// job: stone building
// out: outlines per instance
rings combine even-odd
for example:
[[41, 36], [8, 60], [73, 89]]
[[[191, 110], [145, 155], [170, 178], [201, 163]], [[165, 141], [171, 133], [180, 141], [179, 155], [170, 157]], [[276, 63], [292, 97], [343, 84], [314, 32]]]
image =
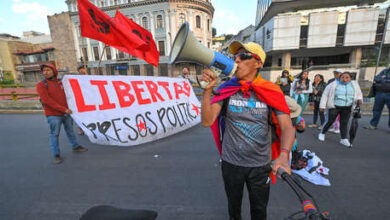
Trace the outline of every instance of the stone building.
[[51, 15], [47, 17], [50, 30], [50, 34], [53, 40], [52, 44], [55, 49], [54, 54], [56, 58], [56, 62], [58, 70], [62, 70], [65, 72], [77, 72], [78, 61], [76, 54], [76, 47], [73, 40], [75, 36], [73, 30], [73, 25], [70, 17], [69, 12], [61, 12], [63, 13]]
[[107, 14], [112, 17], [114, 16], [117, 8], [125, 15], [151, 32], [153, 36], [160, 54], [160, 62], [158, 67], [153, 66], [140, 59], [124, 53], [114, 48], [106, 47], [102, 42], [87, 38], [81, 38], [80, 33], [80, 26], [76, 0], [66, 0], [70, 14], [73, 38], [76, 51], [76, 57], [79, 65], [81, 62], [84, 49], [88, 63], [88, 72], [96, 75], [98, 66], [99, 58], [105, 49], [101, 60], [100, 73], [111, 75], [137, 75], [160, 76], [176, 76], [180, 74], [181, 70], [184, 66], [189, 67], [192, 74], [201, 74], [201, 66], [190, 64], [186, 64], [168, 65], [168, 58], [173, 41], [181, 24], [187, 21], [198, 40], [206, 47], [211, 48], [212, 40], [212, 21], [214, 10], [213, 6], [209, 0], [89, 0], [95, 5], [100, 8]]
[[16, 65], [19, 61], [17, 56], [15, 53], [19, 50], [33, 50], [34, 46], [33, 44], [21, 41], [22, 40], [18, 37], [7, 34], [0, 34], [0, 80], [5, 80], [10, 81], [12, 80], [17, 83], [23, 81], [23, 75], [17, 71]]

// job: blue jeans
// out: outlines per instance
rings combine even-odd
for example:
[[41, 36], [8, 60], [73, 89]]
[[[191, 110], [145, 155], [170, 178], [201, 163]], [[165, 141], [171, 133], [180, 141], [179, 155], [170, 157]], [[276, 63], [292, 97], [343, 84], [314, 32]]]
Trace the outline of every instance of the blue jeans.
[[65, 131], [72, 148], [75, 148], [79, 146], [78, 142], [77, 141], [76, 136], [73, 130], [73, 122], [72, 118], [68, 115], [64, 115], [66, 116], [47, 116], [47, 120], [50, 128], [50, 146], [53, 156], [58, 155], [60, 155], [59, 142], [59, 137], [61, 126], [62, 123], [64, 126]]
[[[377, 127], [383, 110], [384, 105], [386, 104], [390, 114], [390, 93], [387, 93], [377, 92], [375, 96], [375, 100], [373, 110], [373, 117], [370, 122], [371, 125], [375, 127]], [[390, 127], [390, 118], [389, 116], [388, 126]]]

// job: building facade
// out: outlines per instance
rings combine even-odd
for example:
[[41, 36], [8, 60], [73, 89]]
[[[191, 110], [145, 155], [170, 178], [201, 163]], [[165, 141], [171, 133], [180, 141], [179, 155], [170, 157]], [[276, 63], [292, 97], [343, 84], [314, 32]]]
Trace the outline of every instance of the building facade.
[[258, 0], [254, 37], [254, 41], [262, 45], [267, 54], [267, 59], [265, 65], [269, 79], [274, 80], [279, 75], [282, 69], [287, 68], [291, 69], [293, 73], [298, 73], [304, 68], [308, 67], [309, 63], [313, 65], [313, 71], [324, 74], [326, 79], [332, 77], [332, 69], [343, 68], [357, 74], [360, 79], [372, 79], [379, 47], [385, 32], [385, 36], [380, 65], [382, 69], [388, 65], [390, 57], [390, 27], [388, 22], [385, 27], [385, 21], [389, 19], [386, 14], [388, 5], [372, 3], [381, 3], [385, 1], [334, 1], [324, 2], [313, 0], [310, 5], [305, 4], [307, 0], [292, 1]]
[[[189, 67], [192, 74], [196, 73], [201, 75], [201, 69], [198, 65], [187, 64], [169, 65], [168, 60], [171, 46], [178, 30], [186, 20], [189, 24], [191, 29], [198, 40], [206, 47], [211, 48], [212, 42], [212, 21], [214, 10], [213, 6], [209, 0], [90, 0], [90, 2], [100, 8], [107, 14], [113, 18], [117, 9], [123, 14], [150, 31], [155, 41], [160, 54], [160, 62], [157, 68], [140, 59], [124, 53], [114, 48], [107, 47], [101, 42], [91, 39], [81, 37], [79, 19], [76, 0], [66, 0], [70, 14], [72, 33], [76, 52], [75, 55], [79, 65], [82, 65], [83, 54], [85, 53], [88, 66], [88, 70], [89, 74], [98, 74], [96, 73], [111, 75], [137, 75], [160, 76], [176, 76], [180, 74], [181, 70], [184, 66]], [[98, 70], [99, 58], [102, 57], [99, 72]]]

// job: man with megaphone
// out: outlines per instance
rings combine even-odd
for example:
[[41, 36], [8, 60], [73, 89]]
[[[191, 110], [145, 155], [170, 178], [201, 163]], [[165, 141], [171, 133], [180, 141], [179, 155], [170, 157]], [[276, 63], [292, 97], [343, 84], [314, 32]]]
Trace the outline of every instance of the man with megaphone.
[[[266, 219], [266, 215], [270, 186], [270, 175], [275, 174], [280, 167], [291, 174], [288, 162], [290, 153], [294, 140], [294, 132], [289, 115], [290, 111], [286, 103], [283, 93], [278, 86], [262, 78], [259, 71], [263, 66], [266, 56], [261, 46], [252, 42], [245, 44], [235, 41], [229, 47], [230, 53], [234, 55], [236, 70], [233, 78], [221, 85], [216, 91], [216, 95], [211, 99], [213, 88], [216, 84], [218, 79], [211, 69], [204, 69], [202, 80], [208, 83], [204, 88], [202, 103], [202, 125], [211, 126], [222, 160], [222, 174], [228, 201], [228, 207], [230, 219], [241, 220], [241, 208], [244, 184], [246, 184], [250, 201], [251, 215], [252, 220]], [[273, 132], [277, 135], [272, 137]], [[274, 164], [271, 166], [272, 159]]]

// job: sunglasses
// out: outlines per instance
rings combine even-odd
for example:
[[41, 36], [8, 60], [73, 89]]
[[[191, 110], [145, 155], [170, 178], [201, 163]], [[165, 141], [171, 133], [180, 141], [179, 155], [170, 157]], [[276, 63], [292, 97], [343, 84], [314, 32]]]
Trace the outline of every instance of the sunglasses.
[[240, 60], [248, 60], [254, 58], [260, 61], [260, 57], [254, 54], [247, 52], [240, 52], [242, 53], [238, 53], [234, 55], [234, 60], [236, 60], [238, 56], [239, 58], [240, 56]]

